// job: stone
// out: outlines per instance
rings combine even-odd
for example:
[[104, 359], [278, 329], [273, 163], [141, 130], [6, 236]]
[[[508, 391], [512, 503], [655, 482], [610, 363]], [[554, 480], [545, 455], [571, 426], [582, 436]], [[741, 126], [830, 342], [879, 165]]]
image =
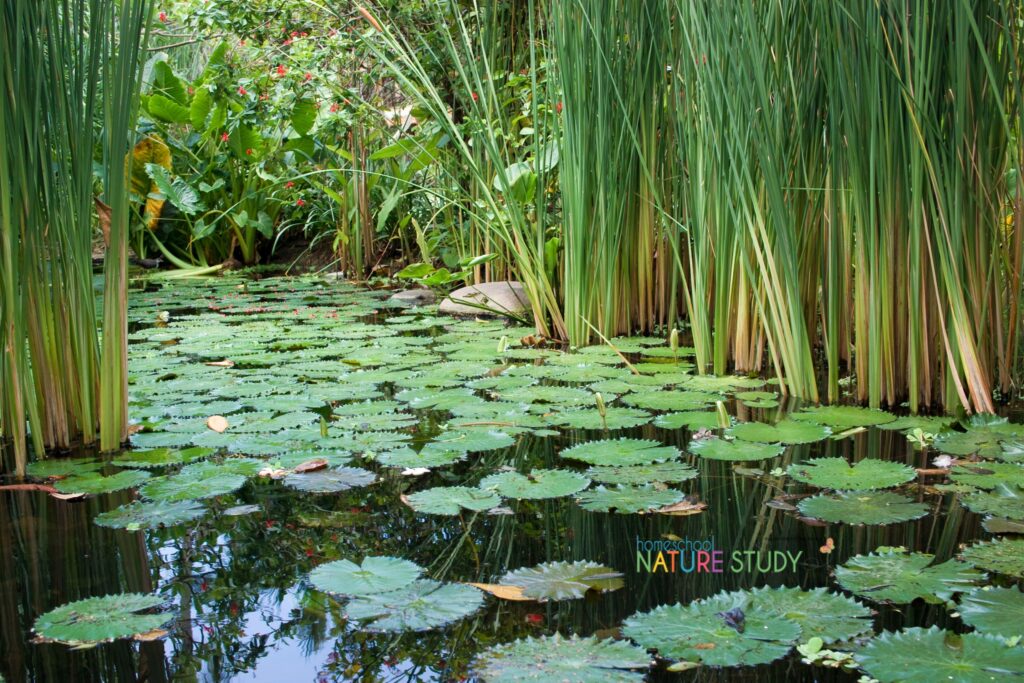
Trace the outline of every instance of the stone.
[[[528, 299], [522, 284], [515, 281], [501, 281], [468, 286], [455, 290], [442, 301], [439, 308], [440, 312], [455, 315], [499, 315], [508, 313], [518, 315], [524, 314], [528, 307]], [[469, 301], [492, 310], [487, 310], [464, 304], [459, 301]]]
[[435, 303], [436, 297], [433, 291], [423, 288], [413, 288], [415, 289], [402, 290], [394, 293], [389, 300], [416, 305], [423, 305]]

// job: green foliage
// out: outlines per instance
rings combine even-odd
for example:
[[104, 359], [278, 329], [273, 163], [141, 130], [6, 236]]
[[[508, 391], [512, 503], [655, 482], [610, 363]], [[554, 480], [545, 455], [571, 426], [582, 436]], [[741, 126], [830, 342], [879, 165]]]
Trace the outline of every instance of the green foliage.
[[543, 563], [535, 567], [518, 569], [506, 573], [501, 580], [501, 585], [520, 587], [524, 597], [541, 601], [575, 599], [582, 598], [589, 591], [606, 592], [616, 590], [624, 586], [621, 574], [607, 567], [588, 561]]
[[557, 633], [553, 636], [531, 637], [491, 647], [482, 653], [474, 662], [473, 667], [481, 679], [495, 683], [515, 683], [534, 680], [570, 680], [576, 683], [637, 683], [645, 678], [636, 670], [649, 668], [651, 659], [642, 649], [621, 641], [573, 637], [565, 638]]
[[922, 553], [907, 553], [903, 548], [880, 548], [875, 553], [855, 556], [834, 571], [836, 579], [842, 587], [862, 597], [878, 602], [909, 603], [919, 598], [931, 603], [940, 604], [950, 599], [954, 593], [969, 591], [979, 580], [986, 578], [984, 574], [953, 560], [933, 565], [934, 555]]
[[423, 568], [410, 561], [392, 557], [378, 557], [368, 556], [358, 565], [348, 560], [340, 560], [320, 565], [309, 575], [310, 582], [320, 590], [330, 593], [345, 596], [363, 596], [399, 590], [407, 587], [420, 577]]
[[1024, 650], [1019, 647], [1009, 647], [997, 637], [975, 633], [959, 635], [932, 626], [931, 628], [909, 628], [896, 633], [884, 632], [870, 641], [857, 655], [858, 664], [871, 676], [882, 683], [896, 683], [907, 681], [956, 680], [965, 683], [984, 683], [1005, 678], [1009, 680], [1024, 675]]
[[75, 646], [88, 645], [146, 634], [165, 625], [172, 617], [171, 613], [137, 614], [143, 610], [149, 610], [162, 604], [164, 600], [156, 595], [130, 594], [118, 594], [81, 600], [63, 605], [44, 614], [36, 620], [33, 628], [43, 640]]
[[920, 518], [929, 512], [927, 506], [900, 495], [886, 491], [879, 492], [865, 491], [848, 491], [832, 495], [821, 494], [803, 500], [797, 505], [802, 514], [828, 522], [858, 525], [871, 525], [888, 524]]

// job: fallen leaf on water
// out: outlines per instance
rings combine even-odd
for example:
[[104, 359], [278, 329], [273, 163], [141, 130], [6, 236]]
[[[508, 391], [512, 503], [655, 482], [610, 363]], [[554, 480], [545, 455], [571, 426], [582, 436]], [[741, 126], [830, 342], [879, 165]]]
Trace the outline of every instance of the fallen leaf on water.
[[710, 650], [715, 648], [717, 644], [709, 642], [710, 643], [699, 643], [694, 645], [694, 649], [701, 650]]
[[206, 422], [208, 428], [216, 432], [221, 433], [227, 429], [229, 425], [227, 418], [220, 415], [215, 415], [208, 418]]
[[[667, 667], [667, 671], [672, 672], [682, 672], [691, 670], [700, 667], [701, 663], [682, 660]], [[709, 648], [700, 648], [704, 650]]]
[[288, 472], [288, 470], [268, 466], [263, 468], [258, 472], [258, 476], [263, 477], [268, 477], [275, 480], [283, 478]]
[[797, 519], [807, 525], [817, 527], [826, 527], [827, 523], [820, 520], [814, 518], [798, 516]]
[[793, 511], [797, 509], [797, 507], [778, 498], [774, 498], [766, 503], [766, 506], [775, 509], [787, 511]]
[[157, 640], [169, 635], [166, 630], [158, 628], [144, 633], [137, 634], [133, 637], [135, 641], [148, 642]]
[[657, 513], [666, 514], [676, 516], [684, 516], [702, 513], [707, 508], [707, 504], [688, 497], [678, 503], [665, 506], [656, 510]]
[[60, 500], [66, 501], [75, 500], [81, 499], [86, 497], [86, 493], [69, 493], [65, 494], [54, 491], [50, 495], [54, 498]]
[[129, 436], [137, 433], [142, 431], [144, 427], [140, 424], [130, 424], [127, 429], [127, 433]]
[[823, 554], [830, 554], [834, 548], [834, 541], [832, 537], [828, 537], [824, 545], [819, 548], [819, 551]]
[[523, 587], [509, 585], [478, 583], [469, 582], [467, 585], [473, 586], [498, 598], [513, 601], [530, 601], [530, 599], [522, 595]]
[[228, 359], [223, 359], [225, 360], [209, 362], [205, 363], [206, 366], [215, 367], [225, 367], [227, 368], [234, 367], [234, 362]]
[[320, 470], [326, 468], [328, 465], [328, 460], [321, 458], [317, 458], [302, 463], [294, 468], [294, 472], [299, 473], [305, 473]]

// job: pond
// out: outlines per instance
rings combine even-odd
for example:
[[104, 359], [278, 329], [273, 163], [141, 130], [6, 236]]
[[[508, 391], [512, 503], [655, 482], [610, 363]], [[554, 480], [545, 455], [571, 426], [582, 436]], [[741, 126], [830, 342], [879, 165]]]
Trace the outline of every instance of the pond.
[[[624, 338], [569, 354], [523, 340], [533, 331], [492, 320], [446, 318], [433, 307], [407, 308], [378, 291], [312, 278], [223, 279], [147, 287], [131, 297], [130, 380], [133, 449], [102, 459], [85, 452], [32, 464], [30, 473], [40, 489], [0, 492], [0, 672], [7, 681], [411, 681], [512, 680], [536, 668], [533, 680], [598, 681], [856, 681], [861, 676], [847, 652], [879, 680], [994, 680], [1023, 671], [1021, 648], [1004, 645], [1024, 633], [1024, 550], [1024, 430], [1018, 418], [917, 418], [861, 408], [800, 406], [762, 378], [697, 376], [689, 349], [655, 338]], [[114, 595], [107, 601], [49, 614], [68, 602]], [[117, 627], [138, 638], [99, 643]]]

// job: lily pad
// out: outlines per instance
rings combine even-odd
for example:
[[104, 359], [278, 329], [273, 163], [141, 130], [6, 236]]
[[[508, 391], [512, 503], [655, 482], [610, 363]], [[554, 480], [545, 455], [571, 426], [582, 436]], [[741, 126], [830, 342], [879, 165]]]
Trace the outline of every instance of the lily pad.
[[838, 490], [873, 490], [896, 486], [916, 478], [916, 470], [903, 464], [871, 458], [863, 459], [851, 465], [842, 457], [812, 459], [802, 463], [791, 464], [788, 469], [788, 474], [794, 479], [817, 487]]
[[246, 477], [241, 475], [229, 473], [220, 473], [204, 476], [188, 473], [180, 473], [150, 479], [139, 491], [144, 497], [159, 501], [168, 502], [210, 498], [231, 493], [245, 485]]
[[933, 555], [922, 553], [908, 553], [899, 548], [885, 548], [875, 553], [855, 556], [834, 571], [836, 580], [843, 588], [865, 598], [878, 602], [905, 604], [920, 598], [930, 603], [939, 604], [949, 599], [956, 593], [970, 590], [986, 576], [982, 573], [954, 560], [935, 565]]
[[808, 422], [800, 422], [792, 420], [784, 420], [774, 424], [767, 424], [759, 422], [746, 422], [737, 424], [726, 431], [726, 435], [740, 440], [766, 443], [799, 444], [813, 443], [827, 438], [833, 431], [828, 427]]
[[423, 450], [433, 450], [448, 451], [457, 450], [465, 452], [481, 452], [506, 448], [515, 444], [515, 438], [506, 432], [492, 429], [487, 430], [469, 429], [446, 431], [425, 446]]
[[543, 563], [535, 567], [518, 569], [507, 573], [501, 580], [502, 585], [520, 587], [524, 597], [540, 601], [576, 599], [581, 598], [590, 590], [601, 592], [609, 592], [623, 587], [622, 574], [610, 568], [588, 561], [558, 562]]
[[1008, 639], [1024, 637], [1024, 592], [1016, 588], [998, 587], [985, 587], [963, 595], [957, 610], [962, 620], [980, 632]]
[[1013, 463], [989, 462], [981, 462], [957, 465], [950, 470], [950, 478], [953, 482], [964, 484], [983, 489], [992, 489], [1000, 484], [1004, 484], [1014, 487], [1024, 486], [1024, 466]]
[[565, 410], [557, 412], [551, 419], [554, 424], [565, 427], [577, 429], [604, 430], [615, 430], [635, 427], [645, 424], [650, 421], [651, 415], [645, 411], [634, 408], [608, 407], [603, 418], [596, 408]]
[[86, 458], [51, 458], [32, 462], [27, 465], [26, 471], [29, 476], [39, 478], [65, 477], [67, 476], [82, 475], [102, 469], [104, 466], [104, 462]]
[[164, 448], [142, 451], [128, 451], [114, 458], [110, 463], [121, 467], [150, 468], [184, 464], [199, 460], [212, 454], [216, 451], [211, 448], [192, 447], [180, 450]]
[[685, 427], [692, 429], [706, 429], [713, 430], [719, 428], [718, 413], [714, 411], [683, 411], [657, 415], [652, 422], [657, 427], [673, 430]]
[[591, 480], [602, 483], [619, 484], [644, 484], [656, 482], [671, 483], [683, 482], [696, 477], [699, 472], [694, 468], [682, 462], [670, 462], [642, 465], [620, 466], [595, 466], [588, 469], [584, 474]]
[[[656, 650], [663, 658], [699, 662], [712, 666], [750, 666], [769, 663], [787, 655], [801, 634], [801, 627], [795, 622], [774, 614], [762, 615], [754, 611], [743, 613], [742, 623], [730, 625], [727, 611], [720, 609], [724, 600], [716, 595], [711, 603], [693, 603], [687, 606], [678, 605], [662, 606], [648, 612], [635, 614], [625, 620], [621, 633], [643, 647]], [[740, 610], [745, 601], [743, 596], [735, 596]]]
[[1014, 539], [1000, 538], [990, 542], [980, 542], [966, 548], [962, 551], [961, 556], [964, 561], [978, 568], [996, 573], [1019, 578], [1024, 578], [1024, 539]]
[[34, 630], [43, 640], [77, 646], [105, 642], [146, 634], [162, 627], [172, 619], [171, 613], [140, 614], [138, 612], [151, 609], [164, 603], [163, 599], [155, 595], [129, 593], [90, 598], [68, 603], [42, 615], [35, 621]]
[[637, 388], [634, 393], [622, 398], [622, 402], [631, 406], [651, 410], [664, 410], [679, 411], [700, 409], [714, 403], [720, 396], [716, 394], [694, 391], [661, 390], [649, 388]]
[[1024, 675], [1024, 648], [1010, 648], [998, 637], [975, 633], [960, 635], [934, 627], [928, 628], [910, 628], [896, 633], [885, 632], [874, 638], [857, 655], [858, 663], [868, 674], [882, 683], [897, 683], [943, 681], [955, 681], [959, 683], [989, 683], [1002, 680], [1015, 681]]
[[444, 584], [428, 579], [420, 579], [399, 590], [354, 597], [344, 608], [347, 618], [363, 622], [362, 629], [373, 632], [425, 631], [441, 627], [468, 616], [479, 609], [483, 602], [483, 595], [480, 590], [464, 584]]
[[856, 406], [840, 406], [834, 405], [813, 407], [791, 414], [791, 419], [803, 422], [810, 422], [821, 425], [825, 425], [839, 430], [880, 425], [897, 420], [895, 415], [881, 410]]
[[113, 475], [103, 476], [95, 472], [89, 472], [63, 479], [54, 483], [54, 488], [63, 493], [82, 493], [92, 495], [108, 493], [120, 490], [137, 487], [144, 483], [150, 476], [148, 472], [136, 470], [124, 470]]
[[629, 466], [668, 461], [677, 458], [680, 454], [676, 447], [661, 445], [657, 441], [631, 438], [621, 438], [619, 439], [608, 439], [581, 443], [561, 451], [561, 457], [585, 462], [594, 465]]
[[891, 492], [850, 491], [831, 495], [821, 494], [801, 501], [798, 505], [800, 512], [806, 516], [834, 523], [873, 525], [881, 525], [917, 519], [928, 513], [928, 506]]
[[301, 491], [320, 494], [342, 492], [353, 488], [370, 485], [376, 481], [376, 476], [371, 472], [365, 469], [349, 467], [328, 468], [309, 472], [288, 474], [283, 480], [286, 485]]
[[976, 455], [987, 458], [1000, 458], [1003, 454], [1003, 443], [1024, 437], [1024, 425], [1010, 423], [1006, 418], [989, 415], [974, 415], [965, 423], [966, 432], [947, 432], [939, 435], [933, 442], [933, 447], [942, 452], [959, 456]]
[[826, 644], [850, 640], [871, 631], [873, 611], [855, 600], [839, 594], [828, 592], [823, 586], [809, 590], [792, 587], [775, 588], [763, 587], [751, 590], [746, 612], [754, 611], [763, 616], [772, 614], [800, 625], [804, 635], [814, 634]]
[[320, 565], [310, 573], [310, 581], [319, 590], [334, 594], [346, 596], [357, 596], [388, 592], [405, 588], [418, 579], [423, 571], [421, 567], [413, 562], [399, 558], [383, 556], [368, 556], [358, 565], [348, 560], [339, 560]]
[[484, 511], [500, 505], [502, 499], [492, 491], [462, 486], [451, 486], [428, 489], [411, 494], [404, 499], [407, 504], [416, 511], [428, 514], [445, 515], [457, 515], [464, 509], [472, 511]]
[[173, 526], [195, 520], [206, 513], [206, 508], [191, 499], [174, 502], [146, 502], [136, 501], [97, 515], [93, 520], [97, 525], [133, 531], [144, 529]]
[[964, 506], [976, 514], [1003, 515], [1015, 519], [1024, 520], [1024, 489], [999, 483], [993, 491], [988, 492], [978, 491], [965, 496], [960, 500]]
[[729, 440], [714, 437], [703, 439], [692, 440], [687, 447], [690, 452], [701, 457], [713, 460], [742, 461], [755, 461], [773, 458], [783, 453], [783, 447], [779, 445], [737, 440]]
[[484, 490], [492, 490], [504, 497], [516, 499], [541, 499], [562, 497], [576, 493], [590, 485], [590, 480], [578, 473], [567, 470], [549, 469], [532, 470], [527, 476], [517, 472], [505, 472], [489, 475], [481, 481], [479, 487]]
[[474, 661], [473, 669], [480, 679], [489, 683], [520, 683], [528, 681], [571, 681], [575, 683], [639, 683], [644, 680], [644, 674], [634, 670], [647, 669], [651, 664], [651, 659], [644, 650], [623, 641], [601, 640], [593, 637], [580, 639], [576, 637], [565, 638], [557, 634], [550, 637], [528, 638], [492, 647], [485, 651]]
[[443, 450], [436, 448], [424, 448], [419, 453], [408, 447], [385, 452], [376, 456], [377, 462], [390, 467], [413, 468], [431, 468], [449, 465], [465, 459], [467, 455], [466, 451], [454, 450]]
[[588, 511], [603, 512], [613, 511], [623, 514], [649, 512], [681, 501], [685, 497], [682, 492], [672, 489], [660, 490], [648, 484], [643, 486], [621, 485], [610, 488], [602, 486], [581, 493], [577, 498], [580, 506]]

